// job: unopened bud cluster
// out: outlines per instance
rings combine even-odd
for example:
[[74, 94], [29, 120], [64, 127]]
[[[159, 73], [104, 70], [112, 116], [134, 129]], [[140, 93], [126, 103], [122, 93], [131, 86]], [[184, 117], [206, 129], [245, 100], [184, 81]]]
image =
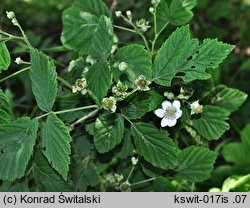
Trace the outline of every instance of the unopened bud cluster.
[[18, 22], [15, 16], [15, 13], [12, 11], [8, 12], [10, 11], [6, 11], [6, 14], [7, 18], [11, 20], [13, 25], [18, 26]]

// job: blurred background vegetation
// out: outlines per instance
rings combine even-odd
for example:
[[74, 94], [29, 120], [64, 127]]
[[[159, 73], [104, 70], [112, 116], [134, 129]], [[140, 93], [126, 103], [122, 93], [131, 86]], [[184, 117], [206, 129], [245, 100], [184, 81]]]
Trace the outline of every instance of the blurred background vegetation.
[[[190, 23], [194, 37], [201, 39], [210, 38], [217, 38], [224, 42], [236, 45], [235, 51], [228, 57], [218, 70], [213, 70], [212, 75], [212, 79], [201, 86], [209, 90], [213, 86], [220, 84], [224, 84], [230, 87], [239, 89], [250, 95], [250, 0], [198, 0], [198, 4], [194, 11], [194, 17]], [[53, 51], [53, 47], [61, 46], [60, 37], [62, 29], [62, 22], [61, 18], [63, 10], [71, 4], [74, 0], [0, 0], [0, 25], [3, 30], [16, 35], [18, 31], [6, 17], [5, 11], [14, 11], [19, 21], [27, 34], [32, 45], [43, 50], [49, 55], [58, 61], [57, 66], [58, 73], [61, 74], [71, 60], [77, 58], [77, 54], [62, 49], [56, 52]], [[23, 73], [16, 78], [12, 79], [0, 84], [1, 88], [8, 89], [12, 92], [14, 111], [17, 116], [25, 114], [30, 114], [34, 106], [34, 102], [27, 74]], [[113, 9], [122, 11], [131, 10], [135, 20], [143, 18], [152, 22], [152, 16], [148, 11], [151, 0], [117, 0], [117, 4], [114, 8], [113, 0], [105, 0], [108, 6]], [[247, 102], [230, 118], [230, 122], [233, 128], [223, 136], [228, 139], [239, 140], [239, 132], [248, 123], [250, 123], [250, 99], [248, 98]], [[28, 50], [24, 44], [10, 42], [12, 43], [7, 43], [11, 52], [13, 64], [9, 70], [0, 75], [0, 79], [20, 69], [18, 65], [14, 64], [16, 57], [21, 56], [23, 60], [29, 60]], [[119, 40], [122, 44], [126, 44], [130, 41], [141, 41], [139, 38], [135, 39], [134, 35], [123, 31], [117, 31]], [[226, 176], [230, 174], [221, 174], [220, 170], [215, 170], [211, 180], [215, 179], [218, 183], [212, 182], [216, 186], [222, 183]], [[169, 26], [159, 39], [157, 47], [162, 43], [176, 27]], [[116, 24], [125, 24], [119, 19], [115, 18]], [[247, 174], [247, 169], [241, 174]], [[204, 184], [206, 192], [208, 185]], [[219, 162], [223, 163], [223, 157]], [[215, 146], [219, 143], [214, 142]], [[229, 169], [223, 169], [224, 172]]]

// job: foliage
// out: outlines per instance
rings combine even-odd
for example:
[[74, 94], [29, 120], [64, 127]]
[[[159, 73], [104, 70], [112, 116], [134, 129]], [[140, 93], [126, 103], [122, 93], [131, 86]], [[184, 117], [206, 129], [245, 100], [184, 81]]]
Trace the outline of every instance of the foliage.
[[[236, 4], [231, 0], [227, 1], [165, 0], [147, 2], [139, 1], [126, 12], [132, 0], [120, 1], [116, 6], [112, 1], [94, 0], [76, 0], [71, 4], [67, 1], [60, 1], [46, 0], [45, 3], [22, 3], [33, 12], [40, 11], [40, 15], [50, 10], [53, 14], [47, 22], [39, 22], [39, 18], [31, 19], [28, 12], [21, 15], [16, 5], [5, 2], [6, 6], [17, 13], [8, 12], [0, 33], [0, 191], [7, 191], [195, 191], [250, 191], [249, 178], [250, 118], [248, 113], [249, 73], [249, 60], [245, 60], [249, 53], [249, 31], [246, 22], [250, 23], [249, 6], [245, 3]], [[44, 24], [50, 24], [51, 32], [42, 30]], [[228, 30], [221, 27], [226, 22], [229, 26]], [[25, 29], [30, 27], [35, 31], [29, 31]]]

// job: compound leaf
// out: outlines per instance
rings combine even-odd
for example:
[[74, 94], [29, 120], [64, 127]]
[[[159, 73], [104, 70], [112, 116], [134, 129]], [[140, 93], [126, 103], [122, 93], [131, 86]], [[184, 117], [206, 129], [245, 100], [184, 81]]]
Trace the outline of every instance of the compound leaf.
[[207, 105], [206, 107], [205, 105], [201, 115], [197, 117], [192, 120], [193, 125], [198, 132], [200, 134], [205, 138], [210, 141], [213, 140], [217, 140], [223, 135], [225, 131], [229, 129], [229, 124], [226, 122], [227, 118], [227, 114], [224, 110], [220, 108], [215, 106], [211, 106]]
[[15, 179], [20, 178], [24, 176], [26, 168], [31, 157], [36, 140], [38, 126], [38, 122], [36, 119], [31, 121], [28, 117], [24, 117], [9, 123], [0, 126], [0, 179], [5, 180], [14, 181]]
[[149, 162], [155, 166], [163, 169], [176, 167], [176, 166], [178, 162], [178, 149], [175, 143], [168, 137], [168, 133], [167, 132], [162, 130], [160, 131], [152, 125], [140, 122], [138, 123], [134, 123], [131, 127], [131, 132], [134, 139], [135, 145], [139, 153], [143, 156], [145, 160]]
[[41, 135], [42, 145], [45, 150], [43, 152], [46, 157], [51, 164], [53, 168], [61, 174], [65, 181], [67, 180], [67, 176], [69, 168], [70, 159], [69, 154], [70, 156], [71, 150], [70, 143], [72, 139], [67, 128], [64, 124], [55, 114], [51, 113], [52, 114], [49, 114], [45, 123], [41, 131]]
[[154, 80], [157, 84], [164, 86], [170, 86], [173, 78], [180, 78], [186, 83], [190, 82], [194, 80], [202, 80], [209, 79], [210, 75], [206, 71], [207, 68], [217, 68], [222, 61], [226, 58], [229, 53], [233, 50], [234, 46], [220, 42], [216, 39], [205, 39], [200, 46], [197, 39], [191, 39], [190, 35], [189, 26], [184, 26], [177, 29], [166, 41], [162, 46], [158, 52], [154, 62], [153, 74]]
[[35, 97], [38, 105], [40, 109], [47, 112], [51, 111], [52, 108], [54, 104], [57, 94], [57, 75], [55, 66], [52, 60], [48, 59], [50, 58], [44, 54], [36, 49], [31, 49], [31, 64], [30, 75], [32, 83], [32, 90]]
[[179, 158], [179, 163], [177, 169], [176, 168], [177, 173], [176, 177], [180, 179], [187, 180], [191, 182], [197, 182], [206, 180], [209, 176], [213, 168], [213, 166], [216, 160], [217, 156], [215, 152], [211, 151], [207, 148], [191, 146], [181, 151]]

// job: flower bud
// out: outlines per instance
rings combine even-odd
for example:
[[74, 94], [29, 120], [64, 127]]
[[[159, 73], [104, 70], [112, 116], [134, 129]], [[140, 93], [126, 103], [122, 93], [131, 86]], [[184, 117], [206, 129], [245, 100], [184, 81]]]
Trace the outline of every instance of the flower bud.
[[131, 184], [127, 181], [123, 183], [120, 185], [120, 188], [123, 193], [124, 192], [130, 192], [131, 190]]
[[121, 62], [118, 66], [118, 67], [120, 71], [124, 71], [128, 68], [128, 64], [125, 62]]
[[23, 61], [20, 57], [17, 57], [15, 61], [16, 64], [20, 64], [24, 62]]
[[116, 174], [115, 172], [114, 177], [116, 183], [120, 183], [124, 178], [124, 176], [122, 175]]
[[122, 13], [121, 11], [116, 11], [115, 13], [116, 17], [121, 17]]
[[151, 0], [151, 4], [155, 6], [158, 6], [160, 2], [160, 0]]
[[155, 10], [153, 7], [150, 7], [149, 10], [149, 12], [153, 14]]
[[132, 19], [132, 12], [128, 10], [127, 12], [126, 10], [126, 14], [129, 19]]
[[199, 101], [196, 101], [192, 103], [191, 106], [191, 115], [195, 114], [199, 114], [203, 112], [203, 105], [201, 105], [200, 106]]
[[132, 165], [135, 165], [133, 166], [137, 165], [138, 161], [139, 160], [134, 157], [131, 158]]
[[12, 19], [12, 23], [14, 26], [18, 26], [18, 22], [17, 19], [13, 18], [15, 19]]
[[9, 11], [6, 11], [7, 17], [8, 19], [13, 20], [15, 17], [15, 13], [13, 11], [7, 12]]
[[166, 97], [170, 100], [173, 100], [175, 96], [172, 92], [165, 92], [164, 95]]
[[136, 79], [135, 83], [137, 87], [138, 90], [142, 91], [146, 91], [150, 90], [149, 86], [151, 83], [150, 81], [146, 80], [146, 78], [142, 75], [141, 75], [137, 78], [139, 79]]

